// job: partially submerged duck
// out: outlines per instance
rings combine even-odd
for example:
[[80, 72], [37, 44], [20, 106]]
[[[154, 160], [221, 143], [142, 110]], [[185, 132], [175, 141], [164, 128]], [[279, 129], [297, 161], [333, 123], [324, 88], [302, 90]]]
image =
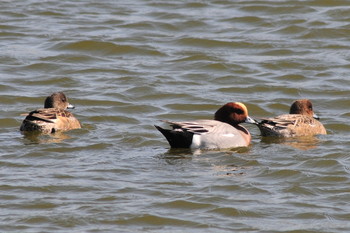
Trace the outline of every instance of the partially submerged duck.
[[166, 138], [172, 148], [180, 148], [219, 149], [239, 147], [248, 147], [251, 141], [251, 136], [248, 130], [239, 124], [244, 122], [251, 123], [256, 123], [253, 119], [249, 117], [247, 108], [243, 103], [237, 102], [231, 102], [226, 104], [216, 111], [214, 118], [214, 120], [203, 120], [179, 122], [165, 121], [167, 123], [173, 128], [171, 129], [164, 129], [158, 126], [155, 126]]
[[261, 118], [262, 122], [256, 123], [260, 130], [262, 136], [271, 136], [286, 137], [305, 136], [309, 136], [321, 134], [327, 134], [326, 130], [322, 123], [320, 122], [318, 117], [313, 111], [313, 107], [311, 101], [307, 99], [301, 99], [295, 101], [291, 106], [289, 114], [285, 114], [271, 118]]
[[72, 113], [65, 109], [74, 109], [74, 106], [69, 103], [67, 98], [63, 92], [56, 92], [51, 95], [47, 97], [45, 101], [44, 108], [38, 109], [33, 111], [29, 113], [23, 121], [21, 127], [20, 125], [20, 130], [26, 132], [34, 132], [49, 133], [53, 133], [57, 131], [66, 131], [81, 128], [80, 122], [76, 119]]

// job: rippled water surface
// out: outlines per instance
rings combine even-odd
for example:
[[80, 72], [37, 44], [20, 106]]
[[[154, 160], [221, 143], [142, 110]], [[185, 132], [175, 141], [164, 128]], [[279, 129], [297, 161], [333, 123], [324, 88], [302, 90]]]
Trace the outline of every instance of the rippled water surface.
[[[41, 1], [0, 1], [0, 105], [0, 181], [0, 228], [5, 232], [288, 232], [350, 232], [350, 161], [349, 157], [350, 77], [350, 5], [348, 0], [292, 1], [275, 0], [257, 1], [133, 1]], [[166, 140], [154, 127], [161, 119], [176, 120], [210, 119], [215, 111], [226, 102], [239, 101], [247, 104], [251, 117], [273, 116], [287, 112], [291, 103], [298, 98], [310, 98], [329, 134], [320, 137], [283, 140], [262, 138], [254, 125], [247, 126], [253, 136], [252, 145], [246, 149], [215, 151], [170, 150]], [[82, 129], [50, 135], [24, 136], [18, 131], [23, 118], [21, 114], [42, 106], [45, 97], [55, 91], [64, 91], [76, 108], [73, 112], [83, 125]]]

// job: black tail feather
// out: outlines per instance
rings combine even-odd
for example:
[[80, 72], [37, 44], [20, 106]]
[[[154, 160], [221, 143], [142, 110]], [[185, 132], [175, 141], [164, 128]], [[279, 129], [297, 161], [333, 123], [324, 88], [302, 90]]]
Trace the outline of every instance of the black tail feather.
[[172, 148], [190, 148], [190, 147], [192, 143], [193, 133], [187, 131], [179, 130], [174, 130], [164, 129], [159, 126], [155, 125], [155, 126], [165, 137], [169, 143]]

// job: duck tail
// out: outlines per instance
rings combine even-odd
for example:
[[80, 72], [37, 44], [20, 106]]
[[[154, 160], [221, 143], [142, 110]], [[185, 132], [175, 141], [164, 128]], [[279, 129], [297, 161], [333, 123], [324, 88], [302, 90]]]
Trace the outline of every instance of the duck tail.
[[154, 125], [164, 136], [167, 140], [172, 148], [190, 148], [190, 147], [192, 143], [193, 133], [186, 131], [178, 129], [176, 130], [172, 130], [161, 128], [160, 126]]

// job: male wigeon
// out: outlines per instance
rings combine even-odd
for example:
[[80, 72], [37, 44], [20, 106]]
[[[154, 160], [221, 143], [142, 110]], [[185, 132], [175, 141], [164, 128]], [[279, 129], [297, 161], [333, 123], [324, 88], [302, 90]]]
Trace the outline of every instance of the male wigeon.
[[262, 121], [257, 124], [261, 132], [261, 136], [274, 136], [285, 137], [304, 136], [308, 136], [320, 134], [327, 134], [324, 126], [317, 120], [319, 119], [313, 111], [312, 103], [307, 99], [301, 99], [295, 101], [291, 106], [289, 114], [286, 114], [271, 118], [262, 118]]
[[215, 149], [219, 149], [239, 147], [246, 147], [250, 144], [251, 136], [248, 130], [239, 124], [245, 122], [255, 124], [254, 120], [248, 116], [248, 111], [246, 107], [243, 103], [235, 102], [231, 102], [226, 104], [216, 111], [214, 118], [214, 120], [203, 120], [180, 122], [164, 121], [169, 124], [174, 129], [164, 129], [158, 126], [155, 126], [166, 138], [172, 148]]
[[47, 97], [45, 101], [44, 108], [35, 110], [29, 113], [23, 121], [20, 127], [20, 131], [35, 131], [45, 133], [53, 133], [57, 131], [66, 131], [81, 128], [79, 121], [75, 118], [73, 114], [65, 109], [72, 109], [75, 107], [73, 105], [69, 104], [68, 100], [64, 93], [60, 92], [56, 92], [51, 95]]

